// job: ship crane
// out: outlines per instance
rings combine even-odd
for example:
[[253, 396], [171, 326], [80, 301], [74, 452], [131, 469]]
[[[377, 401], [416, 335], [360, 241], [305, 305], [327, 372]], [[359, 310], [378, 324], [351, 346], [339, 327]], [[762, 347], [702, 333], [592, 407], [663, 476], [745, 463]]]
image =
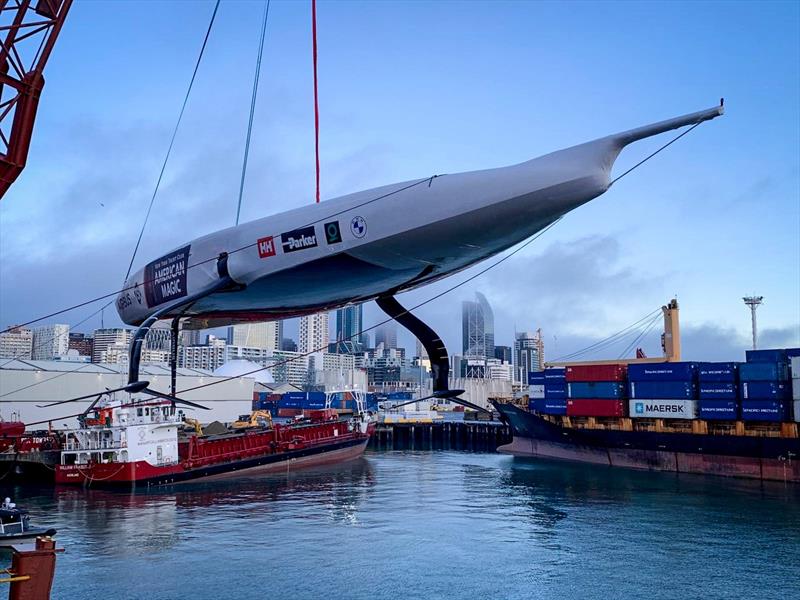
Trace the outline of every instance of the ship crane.
[[27, 160], [37, 109], [44, 84], [44, 69], [73, 0], [0, 0], [0, 33], [3, 37], [0, 43], [0, 200], [24, 168]]

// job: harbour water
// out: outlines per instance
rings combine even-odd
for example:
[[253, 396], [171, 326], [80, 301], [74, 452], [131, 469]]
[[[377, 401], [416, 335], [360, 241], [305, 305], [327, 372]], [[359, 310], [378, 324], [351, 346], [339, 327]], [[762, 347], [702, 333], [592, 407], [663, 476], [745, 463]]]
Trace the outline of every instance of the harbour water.
[[679, 476], [525, 460], [491, 453], [368, 451], [363, 459], [337, 467], [221, 483], [195, 484], [138, 494], [83, 489], [3, 489], [31, 509], [34, 523], [59, 529], [58, 541], [67, 551], [59, 556], [53, 599], [294, 598], [345, 598], [378, 600], [400, 598], [599, 598], [787, 598], [800, 589], [800, 488], [697, 476]]

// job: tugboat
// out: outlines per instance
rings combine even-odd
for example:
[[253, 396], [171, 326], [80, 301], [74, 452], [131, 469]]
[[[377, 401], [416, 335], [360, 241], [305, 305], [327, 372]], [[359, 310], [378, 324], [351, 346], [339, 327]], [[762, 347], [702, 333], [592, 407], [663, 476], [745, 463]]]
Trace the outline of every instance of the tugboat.
[[56, 484], [65, 484], [134, 488], [170, 484], [199, 479], [215, 479], [292, 469], [314, 465], [335, 463], [354, 458], [362, 454], [376, 426], [370, 415], [362, 410], [349, 419], [341, 419], [334, 409], [311, 410], [302, 422], [248, 428], [219, 435], [203, 436], [194, 432], [187, 436], [178, 436], [184, 421], [183, 411], [167, 400], [135, 400], [124, 404], [103, 406], [95, 409], [93, 416], [82, 419], [82, 427], [66, 432], [66, 442], [55, 472]]
[[52, 536], [56, 534], [56, 529], [37, 529], [30, 526], [28, 511], [17, 507], [7, 496], [4, 501], [0, 506], [0, 547], [10, 547], [17, 544], [28, 542], [33, 542], [38, 536]]

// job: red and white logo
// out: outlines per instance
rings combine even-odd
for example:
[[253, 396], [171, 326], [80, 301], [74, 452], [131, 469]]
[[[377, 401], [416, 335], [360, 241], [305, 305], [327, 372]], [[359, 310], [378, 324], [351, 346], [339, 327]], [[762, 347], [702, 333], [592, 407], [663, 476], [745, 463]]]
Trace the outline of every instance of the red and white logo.
[[268, 236], [260, 239], [257, 241], [257, 245], [260, 258], [265, 258], [276, 255], [275, 245], [272, 236]]

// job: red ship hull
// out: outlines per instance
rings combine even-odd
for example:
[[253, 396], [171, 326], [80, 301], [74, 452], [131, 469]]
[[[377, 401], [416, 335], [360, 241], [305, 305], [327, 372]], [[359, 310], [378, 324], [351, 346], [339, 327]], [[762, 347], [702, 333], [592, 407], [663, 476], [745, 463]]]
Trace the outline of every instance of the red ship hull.
[[180, 462], [172, 465], [153, 465], [145, 461], [62, 465], [56, 466], [55, 479], [57, 484], [86, 485], [101, 487], [147, 487], [172, 484], [193, 480], [209, 480], [256, 475], [273, 471], [283, 471], [339, 462], [358, 457], [363, 453], [375, 426], [370, 424], [366, 433], [347, 431], [347, 424], [339, 421], [296, 427], [280, 427], [266, 431], [239, 433], [211, 438], [193, 437], [180, 445]]

